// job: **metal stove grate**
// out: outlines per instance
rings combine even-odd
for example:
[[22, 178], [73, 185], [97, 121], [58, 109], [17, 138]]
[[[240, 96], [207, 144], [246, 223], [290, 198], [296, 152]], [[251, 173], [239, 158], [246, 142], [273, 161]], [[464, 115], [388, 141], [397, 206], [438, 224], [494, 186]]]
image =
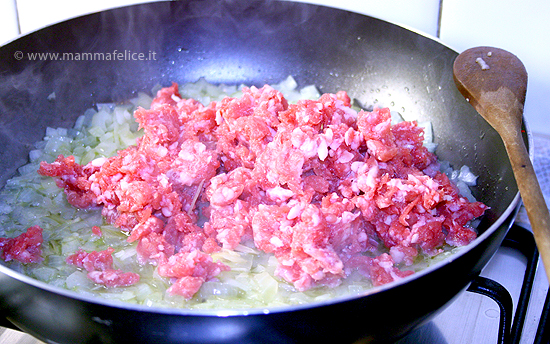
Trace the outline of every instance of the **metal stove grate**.
[[[513, 315], [513, 302], [509, 292], [499, 283], [487, 278], [479, 276], [472, 283], [468, 289], [468, 291], [484, 295], [493, 299], [498, 305], [500, 309], [500, 318], [498, 343], [503, 344], [513, 344], [520, 343], [522, 333], [527, 312], [539, 257], [538, 250], [536, 246], [532, 232], [517, 224], [514, 224], [504, 240], [502, 246], [508, 247], [516, 250], [523, 254], [527, 260], [522, 286], [515, 313]], [[550, 309], [550, 292], [548, 292], [546, 299], [545, 305], [542, 312], [536, 337], [535, 344], [546, 344], [550, 343], [549, 317]]]
[[547, 294], [542, 314], [540, 319], [535, 341], [534, 344], [546, 344], [550, 343], [550, 318], [549, 320], [550, 314], [550, 290]]

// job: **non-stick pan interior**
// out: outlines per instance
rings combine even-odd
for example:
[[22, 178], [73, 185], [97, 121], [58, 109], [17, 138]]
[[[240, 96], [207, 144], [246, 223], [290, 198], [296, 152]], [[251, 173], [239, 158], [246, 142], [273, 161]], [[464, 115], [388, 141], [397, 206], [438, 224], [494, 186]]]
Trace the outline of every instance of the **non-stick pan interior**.
[[[408, 120], [432, 121], [438, 157], [452, 163], [455, 168], [468, 164], [479, 177], [474, 195], [491, 207], [484, 221], [485, 228], [507, 210], [517, 192], [512, 173], [501, 142], [497, 135], [460, 95], [452, 79], [452, 64], [457, 53], [435, 40], [383, 21], [353, 13], [299, 3], [270, 1], [225, 1], [160, 2], [117, 9], [78, 18], [49, 27], [22, 37], [0, 48], [0, 147], [0, 187], [25, 163], [32, 144], [43, 137], [46, 127], [70, 127], [84, 110], [99, 103], [123, 101], [139, 91], [149, 92], [156, 85], [168, 86], [172, 81], [180, 83], [194, 81], [202, 77], [213, 83], [261, 85], [279, 82], [292, 74], [300, 85], [316, 84], [323, 93], [345, 90], [365, 108], [389, 106]], [[32, 59], [29, 54], [58, 53], [58, 60], [51, 57]], [[132, 53], [143, 53], [143, 60], [131, 60]], [[71, 59], [60, 60], [64, 53], [73, 54]], [[100, 60], [97, 54], [110, 55], [111, 59]]]
[[[26, 163], [33, 144], [43, 138], [47, 127], [70, 127], [85, 110], [99, 103], [124, 101], [141, 91], [149, 93], [157, 85], [190, 82], [203, 78], [212, 83], [261, 85], [280, 82], [291, 74], [301, 86], [315, 84], [323, 93], [345, 90], [364, 108], [389, 106], [408, 120], [431, 121], [438, 155], [456, 168], [467, 164], [479, 178], [473, 194], [491, 207], [480, 224], [481, 237], [467, 250], [441, 264], [444, 268], [431, 268], [382, 291], [328, 305], [305, 306], [247, 316], [180, 316], [179, 310], [150, 310], [145, 307], [119, 306], [74, 296], [12, 272], [0, 274], [1, 307], [9, 312], [10, 320], [33, 335], [53, 341], [71, 343], [77, 340], [108, 342], [133, 341], [177, 343], [185, 339], [191, 342], [256, 342], [260, 339], [289, 342], [320, 340], [351, 342], [361, 337], [372, 338], [398, 337], [427, 320], [471, 281], [498, 247], [511, 220], [517, 201], [517, 188], [503, 145], [496, 133], [461, 96], [452, 81], [452, 65], [457, 53], [436, 40], [374, 18], [326, 7], [282, 1], [191, 0], [172, 2], [157, 2], [105, 11], [60, 23], [26, 35], [0, 48], [0, 148], [0, 188]], [[234, 338], [228, 338], [227, 328], [233, 329]], [[344, 333], [334, 332], [333, 328], [346, 329]]]

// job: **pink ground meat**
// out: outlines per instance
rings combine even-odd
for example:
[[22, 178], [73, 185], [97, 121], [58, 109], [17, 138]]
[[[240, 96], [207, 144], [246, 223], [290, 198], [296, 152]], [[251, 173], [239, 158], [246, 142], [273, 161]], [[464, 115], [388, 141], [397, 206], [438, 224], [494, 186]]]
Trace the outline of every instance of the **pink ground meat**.
[[110, 288], [126, 286], [132, 285], [138, 282], [140, 278], [138, 274], [131, 272], [124, 272], [120, 270], [106, 269], [107, 270], [95, 271], [91, 271], [86, 276], [97, 284], [103, 285]]
[[104, 270], [112, 268], [113, 262], [112, 254], [114, 251], [113, 247], [108, 249], [100, 252], [93, 251], [89, 253], [84, 251], [81, 249], [74, 254], [67, 257], [66, 262], [68, 263], [84, 269], [87, 271]]
[[28, 228], [25, 232], [14, 238], [0, 238], [0, 249], [2, 252], [1, 258], [5, 261], [10, 261], [15, 260], [25, 264], [32, 263], [38, 263], [42, 261], [41, 252], [42, 252], [41, 248], [43, 241], [42, 232], [42, 228], [38, 226], [33, 226]]
[[74, 254], [66, 258], [66, 263], [74, 265], [87, 271], [87, 277], [97, 283], [109, 287], [117, 287], [133, 285], [139, 281], [140, 277], [137, 273], [129, 272], [125, 272], [113, 269], [113, 261], [112, 254], [114, 251], [113, 247], [100, 252], [94, 251], [88, 253], [80, 249]]
[[[209, 254], [222, 248], [233, 249], [242, 242], [253, 241], [256, 247], [275, 256], [278, 262], [276, 274], [302, 291], [317, 286], [335, 286], [355, 269], [370, 279], [374, 285], [380, 285], [411, 275], [406, 269], [419, 254], [431, 256], [441, 252], [443, 245], [465, 246], [477, 236], [467, 224], [488, 209], [483, 203], [466, 201], [438, 168], [436, 157], [423, 146], [423, 130], [414, 122], [403, 122], [392, 126], [389, 109], [357, 112], [350, 107], [350, 99], [346, 93], [324, 94], [317, 100], [304, 100], [289, 105], [281, 93], [269, 86], [244, 88], [242, 96], [211, 103], [205, 106], [192, 99], [181, 99], [177, 84], [159, 91], [149, 110], [139, 108], [134, 115], [145, 133], [137, 145], [118, 152], [117, 156], [83, 166], [74, 163], [74, 158], [61, 156], [52, 164], [42, 163], [39, 173], [57, 178], [57, 185], [64, 188], [70, 203], [77, 207], [102, 206], [106, 220], [129, 233], [128, 242], [136, 241], [140, 263], [157, 264], [159, 275], [170, 278], [173, 284], [169, 292], [191, 298], [204, 282], [214, 278], [229, 267], [212, 260]], [[90, 279], [106, 285], [117, 284], [110, 268], [92, 269]], [[88, 254], [86, 264], [77, 251], [75, 258], [77, 266], [95, 265], [95, 257]], [[376, 255], [383, 243], [387, 253]], [[206, 219], [204, 225], [198, 226], [199, 219]]]

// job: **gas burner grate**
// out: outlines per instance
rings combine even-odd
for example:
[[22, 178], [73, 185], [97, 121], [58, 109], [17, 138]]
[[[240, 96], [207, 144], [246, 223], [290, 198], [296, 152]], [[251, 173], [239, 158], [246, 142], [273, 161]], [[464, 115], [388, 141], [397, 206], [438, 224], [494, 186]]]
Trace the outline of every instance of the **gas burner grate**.
[[[490, 297], [499, 305], [500, 311], [500, 318], [498, 344], [515, 344], [520, 342], [535, 276], [539, 255], [532, 232], [515, 223], [511, 228], [504, 240], [502, 246], [517, 250], [526, 257], [527, 262], [518, 303], [515, 314], [513, 314], [513, 302], [509, 292], [501, 285], [497, 282], [480, 276], [475, 279], [467, 290]], [[550, 341], [550, 331], [548, 331], [550, 306], [550, 291], [547, 296], [544, 308], [541, 317], [535, 342], [535, 344], [548, 344]], [[513, 315], [513, 324], [511, 320]]]
[[537, 331], [536, 338], [534, 344], [550, 344], [550, 328], [549, 330], [550, 324], [550, 290], [547, 294], [544, 306], [539, 323], [539, 326]]

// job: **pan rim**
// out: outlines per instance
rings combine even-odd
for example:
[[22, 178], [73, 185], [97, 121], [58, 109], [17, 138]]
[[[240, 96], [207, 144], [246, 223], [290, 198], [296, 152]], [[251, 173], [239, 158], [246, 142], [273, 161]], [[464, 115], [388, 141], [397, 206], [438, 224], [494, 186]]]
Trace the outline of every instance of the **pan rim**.
[[519, 209], [520, 195], [518, 191], [513, 200], [500, 217], [486, 230], [471, 243], [464, 246], [447, 258], [407, 277], [368, 290], [359, 294], [341, 296], [321, 301], [294, 305], [228, 309], [191, 309], [172, 307], [150, 306], [139, 304], [126, 303], [122, 301], [112, 300], [80, 294], [74, 291], [55, 286], [23, 274], [11, 269], [3, 264], [0, 264], [0, 273], [37, 288], [73, 299], [98, 305], [134, 311], [147, 312], [159, 314], [189, 316], [214, 316], [218, 317], [237, 316], [244, 316], [275, 313], [288, 312], [327, 306], [354, 300], [381, 293], [416, 280], [457, 260], [489, 237], [501, 226], [506, 222], [509, 216]]
[[[282, 306], [260, 307], [241, 309], [191, 309], [171, 307], [150, 306], [128, 303], [80, 294], [74, 291], [51, 285], [18, 272], [0, 263], [0, 274], [8, 276], [21, 282], [46, 291], [72, 299], [102, 306], [134, 311], [168, 315], [191, 316], [213, 316], [217, 317], [242, 316], [289, 312], [327, 306], [359, 299], [382, 293], [420, 278], [453, 262], [461, 257], [484, 241], [506, 222], [510, 215], [519, 209], [521, 196], [518, 191], [506, 209], [493, 224], [471, 243], [463, 247], [457, 252], [445, 259], [436, 263], [425, 269], [405, 278], [374, 288], [359, 294], [341, 296], [322, 301], [303, 304]], [[4, 48], [16, 40], [52, 26], [79, 18], [126, 7], [143, 6], [159, 3], [169, 3], [173, 1], [152, 1], [146, 3], [115, 7], [100, 11], [91, 12], [54, 23], [23, 34], [3, 44], [0, 48]], [[431, 40], [457, 53], [456, 49], [445, 43], [439, 38], [422, 31], [412, 28], [406, 25], [382, 19], [375, 16], [360, 14], [360, 15], [376, 19], [407, 30]], [[533, 147], [531, 130], [527, 129], [530, 156], [533, 157]], [[348, 10], [328, 6], [299, 2], [303, 5], [327, 7], [337, 11], [353, 12]]]

